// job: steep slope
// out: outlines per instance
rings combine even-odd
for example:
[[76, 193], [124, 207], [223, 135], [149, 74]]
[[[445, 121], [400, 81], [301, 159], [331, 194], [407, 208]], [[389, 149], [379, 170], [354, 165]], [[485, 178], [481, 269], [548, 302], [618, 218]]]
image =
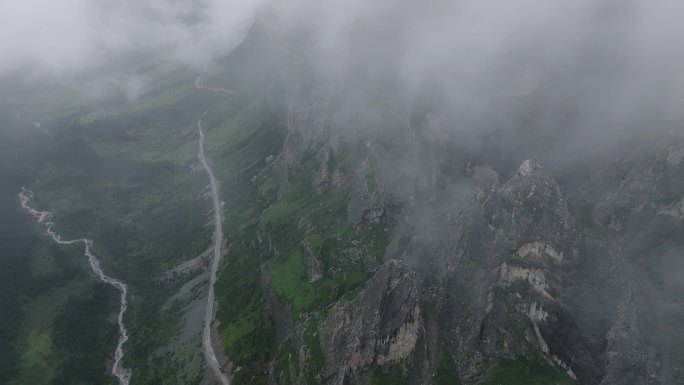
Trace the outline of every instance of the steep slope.
[[217, 243], [216, 321], [209, 326], [216, 330], [217, 363], [234, 384], [509, 384], [684, 384], [682, 277], [684, 270], [684, 152], [680, 131], [675, 131], [670, 144], [617, 145], [602, 153], [570, 157], [553, 154], [563, 143], [538, 125], [514, 122], [503, 141], [491, 134], [479, 139], [476, 130], [464, 131], [431, 104], [435, 95], [428, 90], [409, 96], [398, 95], [396, 84], [361, 68], [348, 83], [318, 75], [306, 48], [312, 42], [305, 33], [273, 30], [259, 19], [242, 45], [201, 78], [186, 70], [171, 71], [138, 104], [109, 107], [87, 105], [48, 121], [58, 123], [51, 156], [35, 170], [37, 198], [59, 218], [66, 233], [87, 233], [103, 247], [103, 264], [131, 284], [130, 337], [126, 366], [134, 369], [132, 384], [215, 383], [201, 356], [202, 329], [208, 281], [205, 247], [211, 246], [206, 179], [195, 159], [197, 120], [202, 114], [203, 146], [225, 202], [225, 244]]
[[[378, 83], [373, 95], [350, 92], [350, 87], [307, 77], [308, 59], [285, 35], [263, 33], [267, 26], [257, 24], [245, 43], [224, 63], [226, 69], [203, 80], [229, 90], [246, 86], [238, 77], [250, 63], [258, 63], [263, 73], [257, 95], [247, 116], [280, 133], [281, 143], [258, 135], [266, 126], [249, 132], [241, 147], [216, 148], [216, 154], [225, 154], [221, 184], [231, 186], [233, 218], [225, 218], [231, 252], [218, 284], [220, 335], [232, 366], [235, 383], [304, 384], [427, 384], [455, 378], [466, 384], [493, 383], [681, 384], [681, 332], [678, 328], [681, 289], [674, 272], [681, 272], [681, 201], [684, 191], [681, 181], [681, 145], [616, 146], [595, 158], [560, 159], [536, 140], [525, 144], [525, 137], [544, 127], [521, 128], [521, 139], [507, 147], [485, 141], [476, 145], [443, 128], [442, 118], [431, 111], [428, 99], [414, 103], [391, 97], [392, 85]], [[263, 149], [268, 142], [269, 150], [249, 159], [245, 149]], [[238, 168], [229, 163], [238, 160], [248, 167]], [[559, 145], [547, 136], [548, 146]], [[672, 139], [682, 143], [677, 131]]]

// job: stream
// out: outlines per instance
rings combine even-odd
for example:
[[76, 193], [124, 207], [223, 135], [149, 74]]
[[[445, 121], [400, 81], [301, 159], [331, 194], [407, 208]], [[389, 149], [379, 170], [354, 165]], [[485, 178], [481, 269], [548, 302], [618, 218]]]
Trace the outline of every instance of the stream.
[[128, 331], [125, 326], [123, 318], [127, 307], [127, 285], [122, 281], [111, 277], [105, 274], [101, 268], [99, 259], [92, 253], [93, 241], [89, 239], [83, 238], [66, 241], [61, 239], [61, 236], [55, 232], [53, 228], [55, 224], [49, 220], [52, 214], [47, 211], [39, 211], [27, 205], [29, 200], [33, 198], [33, 193], [23, 187], [22, 190], [18, 195], [20, 199], [22, 208], [37, 220], [38, 223], [46, 227], [46, 232], [52, 239], [56, 243], [62, 245], [69, 245], [82, 244], [84, 247], [84, 254], [88, 259], [91, 268], [101, 281], [114, 287], [120, 292], [120, 308], [117, 319], [119, 334], [118, 343], [115, 350], [111, 374], [117, 378], [120, 385], [129, 385], [132, 372], [128, 369], [124, 368], [122, 363], [124, 356], [123, 346], [129, 338]]

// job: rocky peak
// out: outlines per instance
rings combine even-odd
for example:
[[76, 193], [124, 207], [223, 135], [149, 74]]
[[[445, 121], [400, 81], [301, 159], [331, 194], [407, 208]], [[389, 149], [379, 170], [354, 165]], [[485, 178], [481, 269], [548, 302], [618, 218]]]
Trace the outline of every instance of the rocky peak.
[[496, 190], [492, 199], [488, 199], [483, 206], [487, 218], [492, 226], [505, 232], [508, 238], [518, 243], [515, 247], [520, 247], [527, 243], [545, 239], [564, 240], [568, 239], [572, 225], [572, 218], [558, 184], [549, 171], [532, 158], [524, 161], [512, 177]]
[[560, 198], [560, 191], [557, 183], [549, 171], [543, 167], [535, 159], [527, 159], [521, 165], [516, 172], [506, 183], [504, 188], [518, 196], [527, 195], [527, 198]]
[[524, 177], [527, 177], [531, 175], [536, 172], [543, 170], [543, 167], [540, 166], [535, 159], [526, 159], [521, 165], [518, 170], [518, 174]]
[[339, 385], [350, 382], [373, 364], [385, 365], [397, 362], [410, 356], [414, 351], [422, 325], [422, 320], [417, 281], [415, 272], [405, 265], [397, 261], [391, 260], [381, 266], [357, 296], [351, 300], [341, 300], [335, 304], [320, 327], [321, 344], [325, 353], [325, 368], [324, 375], [327, 384]]
[[684, 159], [684, 146], [671, 146], [667, 149], [666, 160], [671, 166], [676, 167], [680, 165]]

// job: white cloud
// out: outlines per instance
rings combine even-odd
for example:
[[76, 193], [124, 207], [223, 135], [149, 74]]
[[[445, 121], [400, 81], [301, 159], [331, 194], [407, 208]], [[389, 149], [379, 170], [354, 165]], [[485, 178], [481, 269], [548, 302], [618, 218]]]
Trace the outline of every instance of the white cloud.
[[0, 76], [22, 70], [30, 70], [34, 76], [61, 76], [95, 68], [128, 53], [143, 51], [165, 54], [198, 66], [205, 65], [214, 57], [226, 53], [238, 43], [244, 35], [261, 3], [259, 0], [78, 0], [3, 0], [0, 4]]

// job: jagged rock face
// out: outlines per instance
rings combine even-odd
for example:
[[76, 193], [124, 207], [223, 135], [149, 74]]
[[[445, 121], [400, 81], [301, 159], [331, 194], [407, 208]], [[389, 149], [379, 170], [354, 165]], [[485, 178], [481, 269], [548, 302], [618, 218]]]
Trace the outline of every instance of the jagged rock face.
[[375, 171], [371, 163], [370, 159], [366, 159], [355, 169], [352, 184], [352, 191], [347, 208], [347, 221], [352, 225], [377, 223], [385, 212], [385, 207], [383, 187], [374, 176]]
[[[684, 378], [684, 336], [680, 325], [683, 320], [684, 266], [684, 147], [676, 144], [659, 153], [609, 159], [592, 167], [590, 178], [571, 176], [556, 181], [557, 170], [546, 168], [533, 159], [526, 160], [508, 177], [484, 165], [473, 165], [465, 155], [443, 153], [425, 154], [433, 148], [406, 134], [399, 139], [373, 138], [367, 141], [368, 156], [351, 171], [336, 176], [328, 164], [336, 152], [333, 139], [316, 154], [321, 166], [314, 171], [313, 190], [317, 195], [346, 184], [351, 190], [347, 208], [347, 222], [353, 226], [376, 222], [382, 217], [393, 217], [392, 238], [385, 257], [404, 261], [384, 263], [353, 299], [343, 299], [334, 304], [318, 327], [326, 367], [317, 378], [328, 384], [363, 383], [364, 373], [375, 366], [386, 366], [410, 357], [412, 363], [411, 384], [430, 383], [441, 348], [446, 348], [455, 361], [463, 383], [476, 385], [491, 362], [520, 357], [542, 357], [586, 385], [677, 384]], [[318, 257], [303, 244], [310, 283], [320, 279]], [[474, 184], [465, 199], [452, 192], [454, 173]], [[284, 153], [293, 153], [298, 142], [297, 125], [293, 125]], [[303, 143], [326, 143], [325, 135], [301, 139]], [[577, 207], [586, 204], [588, 213], [580, 213]], [[399, 213], [389, 211], [393, 206], [401, 208]]]
[[[445, 294], [437, 294], [437, 298], [422, 298], [423, 302], [433, 303], [439, 314], [433, 345], [446, 341], [454, 355], [464, 381], [478, 381], [488, 362], [541, 353], [551, 362], [567, 370], [569, 375], [588, 383], [596, 383], [603, 374], [603, 352], [611, 309], [602, 303], [606, 298], [586, 291], [582, 286], [594, 281], [598, 291], [608, 286], [610, 294], [616, 289], [600, 282], [603, 278], [592, 273], [592, 267], [583, 267], [587, 255], [584, 236], [578, 224], [569, 211], [566, 199], [549, 171], [533, 160], [528, 160], [502, 185], [494, 170], [477, 166], [468, 170], [479, 183], [468, 206], [455, 208], [447, 214], [443, 229], [430, 235], [435, 249], [427, 248], [413, 237], [404, 248], [404, 253], [422, 250], [431, 256], [421, 261], [432, 265], [428, 281], [430, 286], [446, 285]], [[593, 307], [606, 307], [600, 318], [586, 310], [578, 311], [578, 304], [589, 300]], [[600, 322], [600, 327], [588, 335], [582, 326]], [[411, 237], [412, 226], [404, 226], [399, 236]]]
[[309, 283], [313, 283], [319, 281], [323, 276], [324, 266], [323, 262], [321, 258], [318, 254], [312, 247], [309, 240], [305, 239], [301, 244], [306, 260], [307, 275]]
[[[588, 353], [600, 362], [599, 375], [581, 382], [589, 384], [675, 384], [681, 381], [684, 368], [683, 333], [680, 324], [683, 316], [682, 295], [681, 277], [684, 272], [684, 230], [682, 226], [681, 203], [684, 192], [684, 170], [681, 159], [682, 147], [681, 140], [674, 140], [673, 144], [663, 147], [625, 149], [590, 160], [590, 167], [584, 175], [567, 177], [562, 182], [565, 193], [578, 205], [584, 205], [583, 224], [580, 229], [584, 238], [579, 257], [577, 274], [568, 276], [569, 288], [566, 302], [577, 322], [575, 329], [579, 334], [595, 340], [594, 349]], [[583, 367], [586, 363], [579, 362], [574, 366]], [[681, 279], [671, 279], [676, 273]]]
[[[684, 318], [681, 278], [684, 273], [684, 223], [681, 213], [681, 200], [684, 193], [684, 169], [681, 156], [684, 147], [680, 144], [671, 146], [658, 154], [641, 154], [636, 158], [628, 158], [620, 163], [620, 169], [625, 170], [620, 181], [613, 190], [598, 199], [596, 210], [597, 222], [605, 234], [612, 261], [622, 267], [619, 274], [624, 280], [624, 294], [618, 298], [619, 307], [615, 321], [607, 335], [606, 360], [606, 375], [601, 384], [680, 384], [684, 375], [684, 335], [680, 323]], [[671, 279], [678, 274], [679, 279]]]
[[322, 147], [319, 151], [316, 156], [320, 164], [319, 168], [316, 172], [313, 179], [312, 184], [315, 193], [319, 195], [324, 192], [331, 190], [335, 190], [343, 184], [346, 178], [346, 175], [338, 169], [332, 167], [331, 163], [333, 163], [334, 158], [339, 149], [339, 139], [337, 136], [333, 136], [328, 143], [328, 145]]
[[[509, 180], [499, 186], [491, 172], [478, 171], [481, 186], [475, 195], [472, 208], [462, 219], [463, 225], [454, 228], [464, 232], [450, 262], [453, 266], [447, 278], [449, 294], [458, 300], [446, 304], [443, 321], [449, 340], [453, 342], [461, 371], [466, 378], [477, 378], [485, 362], [541, 352], [551, 361], [569, 370], [566, 357], [561, 359], [547, 340], [561, 339], [555, 335], [569, 334], [567, 330], [554, 330], [551, 326], [569, 318], [569, 312], [565, 305], [566, 278], [575, 268], [581, 239], [558, 185], [548, 171], [533, 160], [526, 160]], [[582, 340], [572, 343], [583, 345]]]
[[517, 242], [532, 242], [544, 238], [553, 240], [558, 243], [567, 243], [568, 239], [572, 237], [572, 220], [564, 199], [556, 182], [547, 170], [542, 167], [534, 160], [530, 159], [525, 161], [511, 179], [497, 190], [494, 197], [484, 204], [485, 216], [491, 225], [504, 231], [507, 237]]
[[389, 261], [381, 266], [359, 294], [352, 301], [342, 300], [335, 304], [319, 328], [321, 343], [325, 357], [324, 379], [326, 384], [339, 384], [354, 383], [354, 378], [374, 364], [385, 365], [397, 362], [410, 356], [414, 351], [422, 325], [422, 319], [416, 275], [410, 268], [396, 261]]
[[682, 288], [665, 266], [684, 273], [682, 241], [684, 237], [681, 211], [684, 188], [678, 180], [682, 171], [676, 150], [671, 149], [657, 156], [633, 161], [623, 179], [610, 187], [604, 179], [582, 187], [595, 191], [607, 191], [605, 198], [598, 198], [594, 215], [597, 225], [579, 224], [576, 214], [571, 214], [565, 197], [550, 172], [532, 160], [525, 161], [509, 180], [499, 187], [495, 178], [480, 170], [472, 207], [461, 213], [457, 221], [448, 225], [453, 232], [452, 240], [439, 239], [448, 256], [433, 259], [438, 266], [431, 271], [446, 271], [447, 291], [453, 301], [444, 300], [438, 334], [448, 340], [465, 381], [477, 382], [485, 362], [541, 352], [548, 360], [565, 369], [582, 384], [669, 384], [682, 377], [682, 333], [673, 322], [683, 319], [681, 296]]
[[[684, 146], [671, 146], [671, 147], [656, 155], [647, 154], [635, 159], [626, 159], [615, 166], [607, 169], [604, 173], [620, 175], [621, 179], [605, 195], [600, 197], [596, 210], [598, 219], [613, 232], [623, 233], [629, 220], [645, 208], [656, 206], [663, 208], [670, 206], [676, 211], [676, 207], [681, 198], [681, 193], [684, 189], [684, 166], [681, 159], [681, 153], [684, 153]], [[594, 182], [601, 187], [601, 182]]]
[[[411, 362], [408, 384], [430, 383], [441, 349], [445, 348], [454, 359], [463, 383], [478, 384], [491, 363], [519, 357], [542, 357], [577, 380], [580, 385], [677, 384], [683, 377], [684, 335], [676, 322], [684, 321], [682, 276], [684, 265], [684, 185], [675, 179], [684, 180], [684, 161], [680, 160], [679, 150], [674, 147], [658, 155], [603, 165], [603, 173], [621, 169], [621, 178], [595, 178], [581, 183], [566, 179], [560, 186], [550, 170], [530, 158], [506, 179], [489, 167], [468, 165], [462, 170], [475, 183], [467, 199], [448, 200], [437, 216], [427, 218], [438, 226], [424, 228], [425, 206], [421, 206], [420, 184], [404, 196], [392, 193], [379, 174], [374, 181], [369, 175], [387, 172], [373, 151], [344, 181], [351, 184], [347, 221], [353, 225], [377, 222], [377, 217], [386, 216], [394, 198], [402, 211], [391, 215], [396, 222], [386, 256], [404, 261], [386, 261], [353, 299], [340, 299], [317, 325], [325, 364], [317, 381], [336, 385], [368, 382], [369, 371], [378, 366], [387, 367], [407, 359]], [[320, 279], [320, 257], [303, 242], [310, 283]], [[591, 199], [592, 211], [588, 214], [577, 213], [576, 205], [583, 199]], [[334, 188], [328, 173], [317, 171], [323, 190]], [[321, 164], [330, 159], [328, 150], [319, 153]], [[573, 184], [588, 192], [579, 200]]]
[[[409, 357], [412, 363], [411, 383], [429, 383], [440, 351], [444, 346], [454, 358], [463, 382], [471, 385], [480, 381], [489, 363], [521, 356], [542, 356], [582, 384], [675, 384], [682, 375], [682, 334], [673, 320], [684, 320], [684, 312], [678, 294], [684, 290], [680, 277], [666, 271], [684, 272], [681, 242], [684, 238], [684, 189], [672, 180], [683, 171], [675, 149], [656, 157], [634, 162], [620, 182], [582, 187], [595, 190], [595, 208], [588, 223], [581, 223], [551, 171], [530, 158], [502, 183], [496, 171], [482, 166], [470, 166], [465, 171], [477, 183], [467, 203], [447, 206], [440, 217], [444, 222], [431, 233], [420, 233], [420, 211], [409, 201], [396, 229], [387, 254], [409, 263], [386, 262], [355, 298], [338, 300], [318, 327], [326, 367], [319, 377], [327, 384], [362, 383], [370, 367], [391, 365]], [[382, 211], [389, 198], [381, 192], [372, 192], [366, 179], [371, 164], [366, 160], [354, 171], [349, 221], [353, 224], [369, 220], [374, 209]], [[645, 266], [657, 268], [660, 282], [655, 285]], [[619, 227], [611, 225], [610, 217], [620, 213]], [[416, 273], [411, 264], [419, 265], [424, 273]], [[651, 187], [647, 189], [642, 181], [649, 178]], [[662, 199], [670, 193], [673, 199]]]

